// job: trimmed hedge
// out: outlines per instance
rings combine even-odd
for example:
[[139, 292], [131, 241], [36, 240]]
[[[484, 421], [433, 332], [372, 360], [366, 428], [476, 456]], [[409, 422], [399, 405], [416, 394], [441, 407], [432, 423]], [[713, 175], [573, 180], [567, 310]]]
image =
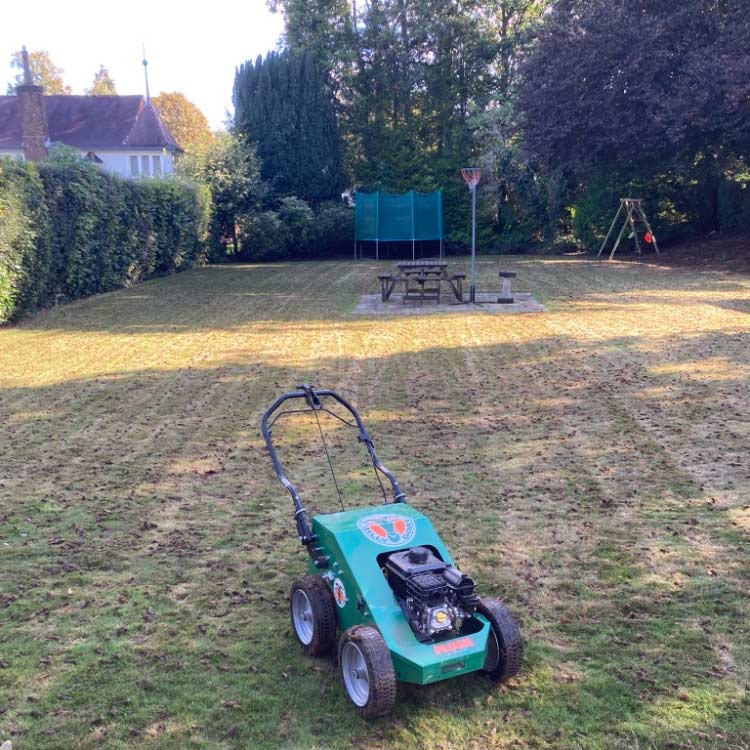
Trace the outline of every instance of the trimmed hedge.
[[13, 320], [27, 312], [53, 303], [58, 294], [70, 299], [120, 288], [148, 278], [191, 268], [205, 260], [210, 207], [208, 189], [175, 179], [130, 181], [105, 173], [83, 161], [55, 163], [54, 159], [37, 165], [0, 158], [0, 323]]

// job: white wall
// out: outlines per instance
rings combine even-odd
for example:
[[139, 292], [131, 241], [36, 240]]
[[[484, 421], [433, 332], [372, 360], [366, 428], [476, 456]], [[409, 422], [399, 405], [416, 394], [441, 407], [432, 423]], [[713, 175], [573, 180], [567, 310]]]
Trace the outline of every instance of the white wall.
[[[97, 166], [109, 172], [116, 173], [125, 178], [148, 176], [154, 176], [154, 157], [159, 158], [160, 175], [169, 175], [174, 173], [174, 153], [158, 149], [110, 150], [82, 149], [80, 153], [82, 157], [91, 151], [103, 162]], [[0, 149], [0, 157], [7, 156], [22, 159], [26, 158], [22, 149]], [[138, 174], [133, 174], [131, 170], [131, 157], [136, 157], [138, 162]], [[143, 168], [143, 157], [147, 160], [148, 170], [147, 174]]]
[[[99, 166], [107, 171], [116, 173], [124, 177], [154, 176], [154, 157], [159, 158], [160, 175], [174, 174], [174, 157], [173, 153], [157, 149], [109, 150], [99, 150], [91, 149], [102, 162]], [[138, 170], [135, 175], [131, 169], [131, 157], [137, 157]], [[143, 169], [143, 157], [147, 160], [148, 171]], [[83, 156], [89, 151], [82, 151]]]

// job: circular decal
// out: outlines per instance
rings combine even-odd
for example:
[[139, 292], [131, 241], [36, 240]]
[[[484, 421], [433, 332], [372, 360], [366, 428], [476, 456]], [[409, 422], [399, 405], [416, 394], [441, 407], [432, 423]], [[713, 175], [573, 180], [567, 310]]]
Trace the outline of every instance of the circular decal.
[[404, 546], [414, 538], [416, 531], [416, 525], [412, 518], [396, 514], [376, 514], [363, 517], [358, 522], [358, 527], [368, 539], [380, 545], [388, 547], [395, 547]]
[[333, 595], [338, 607], [343, 608], [347, 602], [347, 598], [345, 588], [343, 583], [340, 578], [336, 578], [333, 583]]

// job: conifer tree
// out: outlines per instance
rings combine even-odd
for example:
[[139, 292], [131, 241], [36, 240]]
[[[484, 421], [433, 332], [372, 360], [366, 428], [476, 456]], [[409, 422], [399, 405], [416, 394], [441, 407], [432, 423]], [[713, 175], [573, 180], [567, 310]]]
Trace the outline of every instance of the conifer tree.
[[236, 72], [234, 89], [235, 129], [246, 141], [257, 144], [257, 152], [262, 164], [262, 176], [281, 194], [292, 194], [314, 203], [324, 200], [339, 198], [346, 182], [341, 153], [341, 144], [333, 100], [323, 72], [311, 53], [285, 51], [280, 53], [272, 52], [264, 59], [259, 56], [255, 62], [246, 62]]

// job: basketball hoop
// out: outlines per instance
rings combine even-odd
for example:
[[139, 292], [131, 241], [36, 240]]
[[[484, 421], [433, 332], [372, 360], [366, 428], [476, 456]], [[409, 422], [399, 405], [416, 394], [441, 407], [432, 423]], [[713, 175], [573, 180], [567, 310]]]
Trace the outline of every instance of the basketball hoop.
[[470, 190], [474, 190], [476, 186], [479, 182], [481, 177], [481, 169], [476, 167], [472, 168], [462, 168], [461, 173], [463, 178]]

